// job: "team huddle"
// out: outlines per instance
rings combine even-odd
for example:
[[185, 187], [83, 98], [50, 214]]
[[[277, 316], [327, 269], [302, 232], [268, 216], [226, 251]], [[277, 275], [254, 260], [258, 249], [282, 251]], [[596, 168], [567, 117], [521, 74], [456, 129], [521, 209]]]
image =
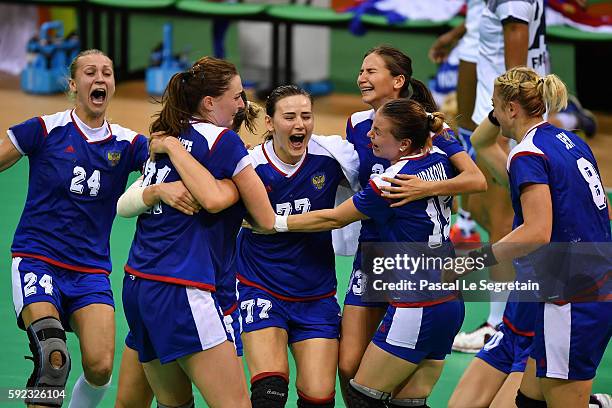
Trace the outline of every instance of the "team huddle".
[[[28, 197], [12, 246], [13, 301], [19, 326], [26, 331], [35, 367], [26, 385], [35, 389], [64, 389], [73, 362], [66, 346], [66, 331], [75, 331], [81, 347], [83, 371], [70, 395], [70, 407], [97, 407], [111, 381], [115, 330], [109, 240], [114, 216], [137, 217], [136, 230], [125, 267], [122, 300], [129, 331], [123, 348], [116, 407], [150, 407], [154, 397], [158, 407], [194, 407], [193, 384], [211, 407], [283, 408], [288, 402], [289, 348], [297, 365], [297, 407], [335, 407], [336, 375], [347, 407], [425, 407], [463, 322], [466, 311], [459, 291], [449, 289], [423, 301], [396, 300], [373, 302], [364, 300], [363, 247], [377, 243], [423, 243], [444, 257], [456, 257], [449, 237], [453, 196], [487, 191], [487, 179], [447, 124], [427, 87], [412, 76], [412, 59], [392, 46], [378, 46], [365, 53], [357, 80], [363, 101], [372, 108], [349, 116], [345, 137], [314, 135], [313, 98], [296, 85], [283, 85], [271, 91], [265, 103], [266, 140], [248, 151], [237, 133], [243, 124], [251, 130], [261, 109], [247, 100], [238, 71], [231, 62], [203, 56], [189, 70], [172, 76], [147, 137], [105, 120], [105, 113], [115, 90], [113, 62], [99, 50], [82, 51], [71, 64], [69, 85], [75, 109], [34, 118], [11, 127], [0, 141], [0, 172], [28, 155], [30, 170]], [[567, 90], [559, 78], [520, 66], [496, 72], [477, 98], [492, 100], [466, 145], [481, 159], [483, 170], [509, 191], [514, 217], [513, 230], [465, 256], [483, 261], [486, 267], [513, 262], [517, 281], [526, 280], [542, 265], [536, 250], [549, 243], [607, 243], [612, 241], [607, 201], [593, 154], [585, 142], [569, 130], [553, 126], [544, 118], [567, 105]], [[601, 397], [590, 396], [592, 383], [612, 333], [612, 306], [608, 289], [609, 264], [592, 265], [596, 286], [582, 288], [576, 300], [521, 302], [511, 294], [503, 312], [503, 321], [464, 373], [448, 404], [452, 407], [602, 407]], [[343, 308], [338, 304], [335, 259], [331, 231], [361, 220], [358, 246]], [[29, 406], [63, 406], [62, 395], [26, 399]], [[336, 195], [341, 185], [352, 190], [352, 196], [336, 205]], [[515, 143], [510, 152], [498, 143], [499, 134]], [[432, 279], [457, 279], [437, 268]], [[130, 172], [141, 172], [141, 177], [126, 190]], [[250, 393], [244, 376], [243, 358], [248, 366]], [[513, 1], [499, 4], [503, 8], [521, 2]]]

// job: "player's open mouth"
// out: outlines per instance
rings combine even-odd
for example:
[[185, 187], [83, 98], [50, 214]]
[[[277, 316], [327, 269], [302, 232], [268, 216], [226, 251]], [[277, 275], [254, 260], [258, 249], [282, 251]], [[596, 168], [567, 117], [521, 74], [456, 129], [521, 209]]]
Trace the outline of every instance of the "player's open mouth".
[[101, 88], [96, 88], [91, 92], [90, 97], [91, 100], [93, 104], [97, 105], [101, 105], [105, 103], [107, 93], [105, 89]]
[[304, 145], [305, 135], [303, 134], [294, 134], [296, 135], [291, 135], [289, 138], [290, 145], [292, 148], [297, 150], [301, 149]]
[[375, 89], [372, 87], [360, 87], [360, 90], [362, 94], [364, 94], [372, 91]]

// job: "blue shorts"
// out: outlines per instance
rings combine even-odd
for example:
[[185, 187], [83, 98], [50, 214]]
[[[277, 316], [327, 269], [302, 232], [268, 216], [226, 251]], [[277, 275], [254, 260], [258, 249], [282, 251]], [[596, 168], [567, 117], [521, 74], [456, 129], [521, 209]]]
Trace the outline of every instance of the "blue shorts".
[[337, 300], [334, 296], [321, 299], [308, 301], [287, 301], [276, 298], [270, 294], [258, 288], [239, 283], [238, 287], [240, 303], [240, 309], [244, 332], [250, 332], [270, 327], [278, 327], [287, 331], [289, 344], [313, 338], [326, 338], [335, 339], [339, 338], [341, 313]]
[[243, 345], [241, 340], [242, 326], [242, 321], [241, 317], [240, 312], [237, 307], [224, 313], [223, 319], [224, 325], [227, 335], [227, 339], [233, 343], [236, 349], [237, 356], [242, 358], [243, 354]]
[[408, 307], [402, 308], [389, 305], [386, 313], [372, 341], [375, 345], [395, 356], [418, 365], [423, 359], [444, 360], [447, 354], [450, 354], [453, 341], [463, 322], [465, 313], [463, 301], [456, 300], [425, 307]]
[[344, 305], [368, 307], [388, 308], [388, 302], [367, 302], [362, 300], [362, 296], [364, 288], [363, 285], [363, 275], [361, 269], [361, 251], [359, 247], [354, 259], [352, 272], [349, 280], [345, 298]]
[[191, 287], [138, 278], [126, 273], [123, 284], [123, 299], [124, 311], [131, 335], [130, 344], [126, 340], [126, 344], [138, 352], [140, 362], [147, 362], [157, 359], [163, 364], [191, 354], [212, 348], [227, 340], [227, 335], [219, 308], [212, 293], [207, 291]]
[[24, 329], [24, 324], [21, 315], [22, 309], [32, 303], [43, 302], [50, 302], [58, 310], [63, 327], [67, 331], [73, 331], [69, 323], [71, 315], [77, 310], [92, 304], [108, 304], [114, 308], [114, 304], [110, 281], [108, 275], [78, 272], [56, 266], [35, 258], [28, 258], [14, 257], [12, 263], [12, 281], [14, 306], [18, 324], [20, 328]]
[[475, 162], [476, 160], [476, 153], [474, 148], [471, 142], [471, 136], [473, 132], [467, 129], [459, 128], [457, 136], [460, 142], [463, 146], [466, 151]]
[[496, 334], [492, 336], [476, 356], [484, 361], [491, 366], [506, 374], [513, 372], [524, 372], [531, 349], [533, 337], [520, 335], [514, 332], [503, 323]]
[[535, 328], [535, 334], [531, 357], [535, 360], [537, 377], [573, 380], [589, 380], [595, 377], [597, 368], [602, 358], [612, 334], [612, 302], [588, 302], [583, 303], [569, 303], [561, 306], [550, 303], [540, 303], [536, 317]]

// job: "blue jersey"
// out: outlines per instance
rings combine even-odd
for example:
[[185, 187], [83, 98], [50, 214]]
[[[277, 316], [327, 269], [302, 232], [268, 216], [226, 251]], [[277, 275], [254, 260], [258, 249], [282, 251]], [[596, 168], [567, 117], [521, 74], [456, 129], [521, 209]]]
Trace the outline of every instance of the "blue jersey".
[[[611, 234], [608, 216], [606, 195], [602, 185], [595, 159], [588, 145], [573, 133], [543, 122], [529, 130], [524, 138], [510, 153], [507, 164], [513, 208], [515, 213], [514, 228], [523, 224], [523, 218], [520, 197], [522, 188], [530, 184], [545, 184], [549, 185], [552, 201], [553, 219], [551, 243], [607, 243], [611, 241]], [[601, 256], [609, 260], [597, 263], [598, 258], [581, 256], [576, 245], [568, 245], [561, 254], [555, 253], [552, 258], [560, 256], [559, 263], [555, 263], [555, 274], [569, 276], [570, 269], [576, 270], [577, 263], [598, 283], [606, 278], [609, 273], [610, 262], [606, 253]], [[549, 270], [551, 266], [551, 251], [555, 251], [558, 247], [543, 248], [528, 256], [535, 268], [536, 274], [541, 270]], [[533, 326], [533, 314], [526, 321], [507, 316], [517, 328]], [[561, 279], [562, 284], [568, 283]]]
[[[376, 157], [373, 153], [370, 139], [367, 135], [371, 128], [374, 119], [375, 111], [373, 110], [357, 112], [351, 115], [347, 122], [346, 131], [346, 140], [353, 144], [358, 154], [360, 163], [359, 172], [359, 181], [362, 187], [367, 186], [369, 181], [374, 175], [381, 174], [391, 165], [388, 160]], [[451, 129], [446, 127], [446, 134], [433, 135], [433, 145], [441, 149], [450, 158], [455, 154], [464, 150], [460, 143], [456, 140]], [[359, 240], [361, 242], [374, 242], [381, 241], [374, 220], [363, 220]]]
[[224, 314], [230, 313], [237, 305], [236, 276], [237, 278], [236, 251], [236, 246], [235, 242], [243, 220], [247, 212], [243, 202], [239, 202], [219, 213], [210, 216], [215, 220], [207, 231], [210, 238], [212, 256], [216, 271], [216, 298]]
[[[218, 255], [212, 253], [216, 247], [215, 238], [210, 232], [211, 226], [218, 220], [218, 216], [204, 211], [192, 216], [186, 215], [161, 202], [139, 217], [136, 230], [125, 271], [142, 278], [190, 286], [211, 291], [215, 290], [215, 275], [216, 271], [214, 257]], [[251, 163], [243, 143], [234, 131], [206, 123], [194, 123], [180, 135], [179, 139], [186, 149], [199, 162], [209, 170], [216, 179], [231, 178]], [[155, 162], [148, 161], [145, 166], [143, 186], [180, 180], [180, 176], [167, 156], [162, 156]], [[227, 245], [234, 245], [234, 240], [222, 244]]]
[[[290, 233], [270, 235], [255, 234], [250, 230], [243, 229], [239, 235], [238, 244], [238, 280], [244, 284], [257, 287], [283, 300], [311, 300], [332, 296], [336, 293], [335, 259], [330, 231], [310, 233]], [[276, 156], [271, 140], [257, 147], [251, 153], [256, 171], [266, 187], [271, 204], [277, 213], [283, 215], [296, 214], [334, 207], [334, 201], [338, 185], [344, 178], [357, 180], [358, 159], [353, 147], [338, 136], [313, 136], [309, 141], [306, 155], [295, 165], [287, 165]]]
[[[440, 248], [435, 255], [443, 257], [453, 257], [454, 253], [449, 237], [452, 196], [441, 196], [429, 197], [414, 201], [397, 208], [390, 207], [390, 201], [382, 196], [381, 186], [390, 185], [382, 177], [394, 177], [398, 174], [406, 174], [415, 175], [424, 180], [431, 181], [438, 181], [452, 178], [455, 174], [446, 154], [435, 146], [429, 152], [400, 159], [397, 163], [391, 166], [381, 175], [372, 178], [364, 189], [353, 197], [353, 202], [358, 210], [369, 217], [374, 223], [380, 233], [380, 240], [384, 242], [403, 242], [426, 243], [431, 248]], [[440, 270], [422, 271], [431, 275], [427, 277], [421, 275], [421, 279], [427, 279], [431, 282], [440, 282]], [[439, 292], [435, 296], [451, 295], [450, 291], [443, 294]]]
[[80, 125], [73, 109], [51, 115], [33, 118], [10, 128], [8, 132], [9, 137], [19, 152], [28, 156], [30, 166], [28, 193], [24, 210], [15, 234], [12, 249], [13, 257], [33, 257], [60, 267], [80, 272], [95, 273], [110, 273], [111, 267], [109, 242], [112, 223], [116, 213], [116, 202], [125, 189], [129, 173], [140, 170], [148, 155], [147, 139], [133, 131], [105, 122], [102, 132], [106, 137], [96, 140], [89, 137], [90, 132]]

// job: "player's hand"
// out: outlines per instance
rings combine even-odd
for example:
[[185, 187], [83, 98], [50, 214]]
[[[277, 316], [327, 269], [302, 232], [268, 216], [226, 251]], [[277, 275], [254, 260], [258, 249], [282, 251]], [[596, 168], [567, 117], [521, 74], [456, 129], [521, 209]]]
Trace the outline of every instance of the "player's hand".
[[169, 136], [163, 132], [156, 132], [151, 135], [149, 142], [149, 150], [150, 156], [152, 161], [155, 161], [155, 155], [160, 154], [170, 154], [173, 148], [182, 148], [182, 145], [179, 140], [175, 137]]
[[456, 43], [456, 38], [450, 33], [452, 32], [447, 32], [439, 37], [430, 48], [428, 54], [429, 59], [434, 63], [439, 64], [445, 61]]
[[193, 215], [199, 212], [202, 207], [201, 206], [185, 186], [182, 181], [176, 181], [174, 182], [158, 184], [160, 200], [175, 209], [187, 215]]
[[383, 177], [384, 180], [392, 184], [391, 186], [382, 186], [381, 189], [383, 192], [383, 197], [399, 201], [391, 203], [390, 207], [399, 207], [416, 200], [433, 195], [430, 190], [432, 183], [421, 179], [417, 176], [405, 174], [397, 174], [395, 178]]

